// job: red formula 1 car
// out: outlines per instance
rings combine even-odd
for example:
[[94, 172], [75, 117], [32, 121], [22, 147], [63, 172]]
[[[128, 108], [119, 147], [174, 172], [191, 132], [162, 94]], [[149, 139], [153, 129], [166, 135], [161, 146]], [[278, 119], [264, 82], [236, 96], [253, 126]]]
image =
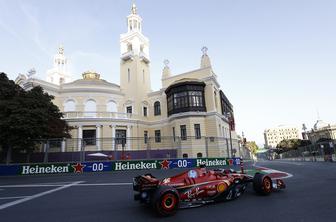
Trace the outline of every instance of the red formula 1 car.
[[253, 177], [243, 173], [238, 173], [230, 169], [218, 169], [212, 170], [201, 167], [202, 168], [192, 169], [172, 177], [165, 178], [160, 180], [149, 174], [138, 176], [133, 179], [134, 199], [138, 201], [152, 205], [156, 212], [163, 216], [174, 215], [179, 208], [188, 208], [200, 206], [205, 204], [228, 200], [232, 200], [236, 199], [243, 194], [248, 184], [252, 183], [255, 191], [259, 194], [264, 195], [268, 195], [274, 190], [284, 189], [286, 184], [280, 179], [273, 180], [268, 176], [257, 172]]

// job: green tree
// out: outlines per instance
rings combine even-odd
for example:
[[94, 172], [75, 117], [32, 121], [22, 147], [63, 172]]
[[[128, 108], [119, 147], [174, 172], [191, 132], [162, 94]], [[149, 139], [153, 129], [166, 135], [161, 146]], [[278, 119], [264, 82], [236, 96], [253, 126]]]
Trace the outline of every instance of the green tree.
[[276, 147], [277, 149], [276, 153], [281, 153], [286, 152], [290, 150], [296, 149], [302, 146], [306, 146], [311, 144], [312, 143], [308, 140], [294, 139], [285, 139], [278, 143]]
[[61, 119], [62, 115], [57, 106], [51, 102], [54, 97], [44, 92], [42, 88], [38, 86], [29, 91], [25, 91], [11, 80], [10, 81], [5, 73], [0, 73], [0, 146], [7, 155], [7, 159], [10, 159], [10, 154], [13, 149], [27, 151], [28, 156], [33, 150], [37, 140], [51, 138], [57, 138], [70, 137], [69, 131], [70, 129], [66, 122]]
[[256, 154], [256, 152], [259, 148], [255, 141], [247, 141], [245, 145], [253, 154]]

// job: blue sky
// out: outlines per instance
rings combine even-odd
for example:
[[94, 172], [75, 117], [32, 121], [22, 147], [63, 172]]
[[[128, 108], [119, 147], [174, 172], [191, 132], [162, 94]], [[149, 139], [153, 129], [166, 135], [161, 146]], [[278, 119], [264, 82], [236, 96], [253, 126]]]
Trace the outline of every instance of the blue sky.
[[[263, 129], [281, 124], [292, 124], [300, 126], [304, 122], [310, 129], [316, 121], [318, 112], [321, 119], [329, 123], [336, 123], [336, 86], [336, 1], [332, 0], [253, 0], [223, 0], [191, 1], [171, 0], [167, 1], [155, 0], [137, 0], [138, 13], [143, 17], [143, 32], [150, 40], [151, 73], [152, 87], [155, 91], [161, 87], [160, 82], [164, 59], [169, 59], [172, 73], [177, 74], [199, 68], [202, 46], [207, 46], [213, 69], [223, 90], [234, 106], [238, 133], [244, 132], [248, 140], [254, 140], [263, 145]], [[64, 45], [66, 54], [69, 58], [74, 79], [79, 78], [84, 71], [91, 69], [101, 73], [102, 78], [119, 84], [119, 35], [127, 30], [126, 17], [130, 12], [131, 1], [89, 0], [60, 0], [56, 1], [44, 0], [0, 0], [0, 50], [0, 70], [5, 72], [14, 80], [19, 73], [26, 73], [28, 69], [35, 67], [39, 78], [45, 79], [47, 70], [52, 67], [52, 58], [60, 44]]]

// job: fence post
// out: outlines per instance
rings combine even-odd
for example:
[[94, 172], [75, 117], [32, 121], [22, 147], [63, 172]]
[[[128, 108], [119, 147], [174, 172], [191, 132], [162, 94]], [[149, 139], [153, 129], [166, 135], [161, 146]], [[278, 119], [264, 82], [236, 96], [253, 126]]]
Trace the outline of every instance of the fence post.
[[79, 137], [80, 143], [79, 141], [80, 145], [80, 162], [84, 162], [85, 151], [84, 148], [85, 150], [85, 145], [83, 140], [80, 138]]
[[150, 147], [151, 139], [150, 137], [147, 138], [146, 153], [146, 159], [150, 159], [150, 149], [151, 145]]
[[208, 148], [209, 150], [208, 141], [208, 137], [205, 137], [205, 144], [206, 158], [210, 157], [209, 156], [209, 151]]
[[48, 155], [49, 147], [50, 143], [49, 145], [49, 140], [47, 140], [47, 142], [43, 145], [45, 146], [44, 155], [44, 163], [47, 163], [48, 161]]
[[9, 165], [11, 161], [12, 157], [12, 147], [10, 146], [9, 145], [7, 150], [6, 157], [6, 165]]
[[226, 140], [227, 154], [227, 158], [231, 157], [229, 155], [229, 147], [228, 138], [225, 138]]
[[61, 145], [61, 152], [65, 152], [66, 144], [66, 139], [64, 138], [62, 138]]
[[111, 139], [113, 140], [112, 144], [114, 155], [114, 159], [117, 160], [118, 159], [117, 156], [117, 146], [118, 144], [116, 142], [116, 138], [114, 137]]

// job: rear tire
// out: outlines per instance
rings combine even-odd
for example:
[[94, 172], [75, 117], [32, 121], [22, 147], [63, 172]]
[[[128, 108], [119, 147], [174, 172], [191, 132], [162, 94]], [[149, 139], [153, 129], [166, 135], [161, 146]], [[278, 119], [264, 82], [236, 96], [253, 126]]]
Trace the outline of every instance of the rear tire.
[[177, 212], [179, 205], [179, 198], [177, 190], [175, 188], [167, 186], [161, 186], [154, 192], [152, 200], [152, 204], [155, 211], [161, 216], [169, 216], [173, 215]]
[[253, 179], [253, 187], [256, 193], [263, 195], [269, 195], [272, 191], [272, 181], [270, 177], [259, 173], [256, 173]]

